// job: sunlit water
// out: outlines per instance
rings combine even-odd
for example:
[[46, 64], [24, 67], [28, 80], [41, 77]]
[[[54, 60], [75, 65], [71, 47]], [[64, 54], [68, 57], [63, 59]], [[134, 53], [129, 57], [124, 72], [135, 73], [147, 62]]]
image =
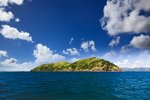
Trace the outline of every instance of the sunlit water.
[[1, 72], [0, 75], [0, 100], [150, 100], [150, 73], [146, 72], [129, 72], [109, 73], [111, 72], [105, 73], [53, 73], [33, 73], [15, 72], [9, 73]]

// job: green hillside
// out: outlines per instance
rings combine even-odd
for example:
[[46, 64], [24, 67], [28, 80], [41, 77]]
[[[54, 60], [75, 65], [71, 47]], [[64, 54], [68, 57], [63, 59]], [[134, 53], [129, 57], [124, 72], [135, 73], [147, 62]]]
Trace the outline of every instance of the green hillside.
[[35, 68], [30, 71], [35, 72], [54, 72], [69, 71], [92, 71], [101, 72], [105, 72], [110, 71], [108, 72], [115, 71], [121, 71], [121, 69], [117, 66], [110, 62], [102, 59], [97, 58], [93, 57], [95, 58], [90, 58], [79, 60], [73, 63], [64, 62], [60, 62], [48, 64], [44, 64]]

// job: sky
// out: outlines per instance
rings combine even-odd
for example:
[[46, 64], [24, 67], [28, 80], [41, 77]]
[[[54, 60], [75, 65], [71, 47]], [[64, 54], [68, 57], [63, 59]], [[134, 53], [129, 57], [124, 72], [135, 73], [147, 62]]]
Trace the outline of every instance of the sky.
[[83, 58], [96, 57], [104, 59], [114, 63], [122, 68], [150, 68], [150, 27], [150, 4], [149, 0], [83, 0], [20, 0], [0, 0], [0, 71], [28, 71], [37, 66], [42, 64], [63, 61], [73, 62]]

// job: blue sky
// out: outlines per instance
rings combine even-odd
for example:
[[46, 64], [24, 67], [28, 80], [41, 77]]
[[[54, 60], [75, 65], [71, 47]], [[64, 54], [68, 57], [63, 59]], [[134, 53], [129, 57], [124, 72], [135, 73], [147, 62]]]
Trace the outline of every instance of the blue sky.
[[[128, 0], [121, 1], [117, 0], [109, 0], [111, 1], [103, 0], [47, 0], [43, 1], [39, 0], [17, 0], [11, 1], [7, 0], [4, 2], [0, 0], [0, 14], [4, 16], [0, 16], [0, 56], [1, 66], [0, 70], [14, 70], [18, 69], [18, 66], [23, 66], [19, 70], [28, 70], [36, 66], [31, 65], [36, 65], [44, 63], [48, 63], [57, 61], [62, 60], [72, 61], [87, 57], [91, 57], [95, 56], [98, 57], [103, 58], [121, 66], [125, 67], [122, 63], [128, 64], [128, 68], [131, 63], [129, 59], [132, 59], [135, 64], [130, 66], [137, 67], [148, 67], [149, 63], [144, 61], [146, 60], [142, 57], [146, 54], [149, 58], [150, 37], [148, 33], [150, 32], [150, 19], [149, 15], [150, 11], [150, 3], [146, 0], [142, 2], [142, 0], [131, 2], [131, 4], [135, 4], [133, 9], [126, 1]], [[141, 62], [144, 62], [144, 66], [135, 66], [138, 62], [142, 65]], [[24, 63], [25, 63], [31, 66], [24, 68]], [[125, 12], [129, 9], [131, 9], [131, 12]], [[122, 6], [118, 6], [118, 4], [123, 4]], [[135, 57], [138, 55], [137, 59], [131, 57]], [[11, 12], [13, 15], [12, 17], [10, 13], [7, 12]], [[53, 60], [48, 60], [52, 57]], [[26, 36], [22, 35], [26, 33]], [[35, 62], [40, 62], [38, 64]], [[43, 54], [41, 53], [46, 52]]]

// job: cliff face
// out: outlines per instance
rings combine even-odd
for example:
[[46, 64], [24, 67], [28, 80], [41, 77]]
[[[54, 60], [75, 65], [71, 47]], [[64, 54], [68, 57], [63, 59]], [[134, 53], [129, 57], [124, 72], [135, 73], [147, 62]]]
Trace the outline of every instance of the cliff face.
[[44, 64], [33, 69], [30, 71], [37, 72], [55, 72], [59, 71], [57, 72], [66, 71], [91, 71], [102, 72], [106, 72], [121, 71], [121, 69], [117, 66], [110, 62], [102, 59], [97, 58], [93, 57], [95, 58], [89, 58], [80, 60], [73, 63], [64, 62], [60, 62], [48, 64]]

